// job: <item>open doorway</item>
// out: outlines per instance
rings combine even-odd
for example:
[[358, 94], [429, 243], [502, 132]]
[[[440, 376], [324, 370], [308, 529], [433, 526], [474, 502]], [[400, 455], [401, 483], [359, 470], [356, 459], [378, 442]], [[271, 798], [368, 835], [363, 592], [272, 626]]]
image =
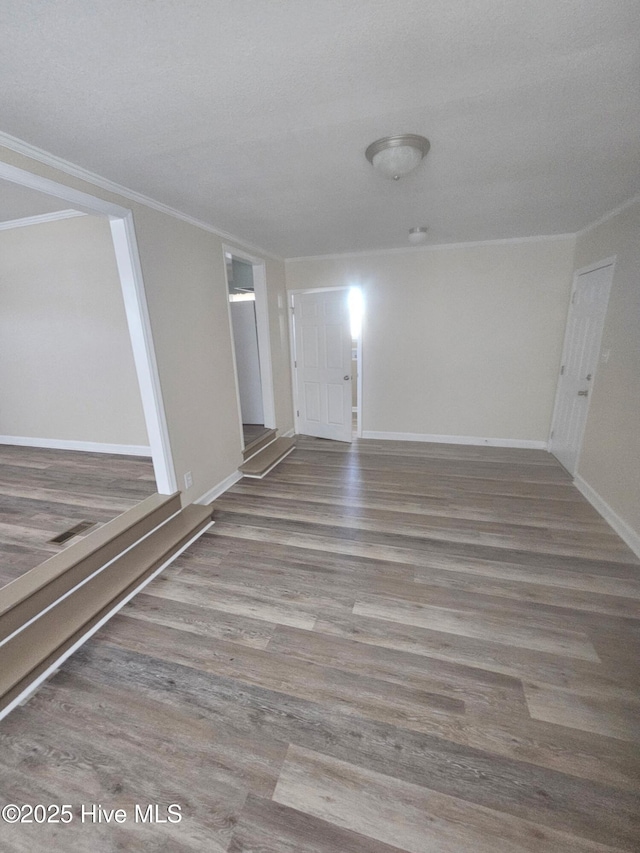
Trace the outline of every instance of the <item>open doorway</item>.
[[274, 408], [264, 262], [233, 250], [226, 249], [225, 256], [229, 312], [234, 352], [235, 373], [239, 412], [242, 429], [242, 440], [243, 452], [246, 458], [253, 449], [263, 446], [265, 442], [275, 435], [275, 415]]
[[609, 353], [599, 354], [614, 269], [615, 258], [608, 258], [599, 263], [576, 272], [566, 326], [561, 368], [556, 392], [556, 396], [548, 449], [573, 476], [576, 472], [587, 420], [589, 404], [599, 362], [608, 360]]
[[292, 371], [297, 433], [337, 441], [349, 442], [362, 435], [362, 337], [363, 295], [359, 287], [326, 287], [291, 291], [290, 295]]
[[[15, 580], [153, 494], [170, 495], [177, 492], [131, 215], [126, 209], [17, 168], [0, 163], [2, 236], [8, 237], [3, 257], [11, 267], [3, 278], [3, 312], [9, 357], [3, 358], [3, 422], [0, 445], [0, 486], [3, 514], [1, 549], [7, 558], [0, 573], [0, 587]], [[60, 259], [59, 270], [45, 260], [50, 254]], [[100, 389], [111, 370], [111, 390]], [[26, 526], [18, 522], [21, 517], [30, 519]], [[91, 398], [92, 385], [99, 393]]]

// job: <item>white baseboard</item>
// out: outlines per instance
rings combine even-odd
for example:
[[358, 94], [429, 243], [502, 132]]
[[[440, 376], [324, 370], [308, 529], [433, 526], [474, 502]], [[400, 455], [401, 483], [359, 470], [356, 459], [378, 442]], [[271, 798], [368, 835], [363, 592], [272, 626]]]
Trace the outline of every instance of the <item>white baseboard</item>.
[[294, 428], [289, 429], [289, 430], [282, 434], [282, 437], [286, 438], [290, 438], [295, 436], [295, 432]]
[[402, 432], [388, 432], [364, 430], [362, 434], [363, 439], [372, 439], [405, 441], [483, 446], [547, 450], [547, 441], [542, 441], [466, 436], [451, 435], [421, 434]]
[[238, 470], [233, 473], [208, 491], [193, 503], [200, 505], [208, 505], [226, 491], [242, 478], [242, 475]]
[[607, 502], [578, 474], [574, 479], [574, 485], [582, 494], [603, 517], [630, 548], [636, 556], [640, 557], [640, 533], [637, 532], [611, 508]]
[[0, 435], [0, 444], [75, 451], [151, 457], [151, 447], [144, 445], [129, 445], [70, 440], [25, 437], [19, 436]]

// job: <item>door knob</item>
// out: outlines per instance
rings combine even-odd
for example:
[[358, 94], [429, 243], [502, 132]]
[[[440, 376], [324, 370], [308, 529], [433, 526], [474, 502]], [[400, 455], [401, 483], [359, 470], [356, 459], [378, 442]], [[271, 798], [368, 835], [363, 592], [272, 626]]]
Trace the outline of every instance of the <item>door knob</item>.
[[588, 390], [578, 391], [578, 396], [582, 396], [587, 397], [588, 395]]
[[350, 375], [346, 375], [343, 377], [345, 381], [347, 381], [351, 378]]

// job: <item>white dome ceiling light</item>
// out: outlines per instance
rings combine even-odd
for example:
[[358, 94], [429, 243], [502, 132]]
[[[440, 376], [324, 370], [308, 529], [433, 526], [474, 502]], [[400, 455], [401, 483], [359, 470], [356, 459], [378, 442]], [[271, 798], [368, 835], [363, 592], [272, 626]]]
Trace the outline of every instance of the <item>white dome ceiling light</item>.
[[372, 143], [366, 150], [365, 155], [374, 168], [387, 178], [398, 180], [415, 169], [430, 150], [430, 141], [422, 136], [414, 134], [401, 134], [382, 138]]
[[409, 229], [409, 235], [408, 240], [413, 244], [418, 244], [426, 242], [428, 227], [426, 226], [421, 226]]

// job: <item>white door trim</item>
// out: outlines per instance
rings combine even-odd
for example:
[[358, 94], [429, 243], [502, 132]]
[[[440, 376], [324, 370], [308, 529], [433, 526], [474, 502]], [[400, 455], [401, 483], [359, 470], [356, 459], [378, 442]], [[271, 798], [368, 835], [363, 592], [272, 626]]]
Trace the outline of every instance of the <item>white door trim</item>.
[[362, 407], [362, 374], [363, 326], [357, 339], [357, 347], [356, 364], [357, 368], [356, 385], [356, 437], [363, 438]]
[[[312, 288], [298, 288], [287, 291], [288, 297], [290, 360], [294, 417], [294, 426], [295, 434], [300, 434], [299, 426], [300, 422], [299, 407], [299, 401], [297, 377], [294, 311], [294, 299], [297, 295], [343, 291], [351, 291], [351, 286], [339, 286]], [[362, 345], [362, 333], [358, 340], [358, 376], [357, 380], [358, 408], [357, 421], [358, 427], [357, 436], [362, 437], [361, 399], [362, 371], [361, 365]]]
[[[287, 291], [288, 299], [288, 311], [290, 354], [290, 368], [292, 387], [292, 391], [294, 422], [294, 428], [295, 434], [300, 434], [299, 429], [299, 407], [296, 359], [295, 324], [294, 321], [294, 297], [301, 294], [314, 293], [329, 291], [350, 290], [348, 286], [334, 286], [336, 287], [316, 288], [300, 288], [292, 289]], [[358, 422], [360, 425], [361, 419], [358, 415]], [[361, 389], [358, 388], [358, 395]]]
[[[295, 372], [295, 335], [293, 317], [294, 296], [302, 294], [344, 290], [351, 290], [351, 286], [344, 285], [340, 286], [313, 288], [302, 288], [292, 289], [287, 291], [289, 297], [288, 302], [291, 377], [292, 381], [292, 397], [294, 405], [294, 417], [295, 433], [299, 433], [298, 426], [299, 417], [296, 413], [299, 411], [297, 395], [297, 384]], [[365, 318], [363, 315], [360, 335], [357, 340], [357, 415], [357, 424], [356, 437], [363, 438], [363, 421], [362, 417], [363, 409], [363, 362], [362, 358], [363, 352], [363, 342], [365, 327]]]
[[233, 328], [228, 296], [228, 284], [226, 270], [226, 255], [229, 254], [252, 265], [253, 279], [255, 295], [256, 325], [257, 332], [264, 416], [264, 424], [266, 428], [272, 429], [276, 428], [275, 404], [268, 306], [268, 295], [266, 277], [266, 264], [264, 259], [249, 254], [231, 245], [223, 244], [223, 260], [225, 268], [225, 281], [227, 281], [227, 302], [233, 352], [234, 371], [240, 423], [242, 426], [242, 418], [239, 399], [239, 390], [237, 376], [237, 368], [233, 343]]
[[178, 490], [156, 359], [152, 333], [132, 214], [129, 209], [0, 161], [0, 178], [27, 187], [68, 202], [75, 208], [85, 213], [109, 217], [134, 359], [151, 450], [157, 491], [161, 494], [172, 494]]
[[314, 288], [301, 288], [288, 290], [289, 295], [316, 293], [345, 290], [351, 290], [350, 286], [343, 285], [343, 286], [322, 287]]
[[[559, 408], [562, 381], [561, 367], [566, 361], [567, 333], [571, 319], [573, 300], [580, 276], [608, 267], [612, 267], [611, 276], [612, 282], [615, 272], [616, 254], [576, 270], [574, 274], [565, 326], [563, 346], [554, 402], [554, 406], [547, 443], [548, 451], [553, 454], [553, 439]], [[576, 457], [574, 469], [571, 473], [573, 477], [578, 470], [585, 430], [583, 430]], [[591, 388], [586, 402], [585, 429], [588, 421], [589, 412], [593, 390], [597, 376], [594, 374], [594, 384]], [[606, 312], [602, 322], [604, 326], [606, 319]]]

